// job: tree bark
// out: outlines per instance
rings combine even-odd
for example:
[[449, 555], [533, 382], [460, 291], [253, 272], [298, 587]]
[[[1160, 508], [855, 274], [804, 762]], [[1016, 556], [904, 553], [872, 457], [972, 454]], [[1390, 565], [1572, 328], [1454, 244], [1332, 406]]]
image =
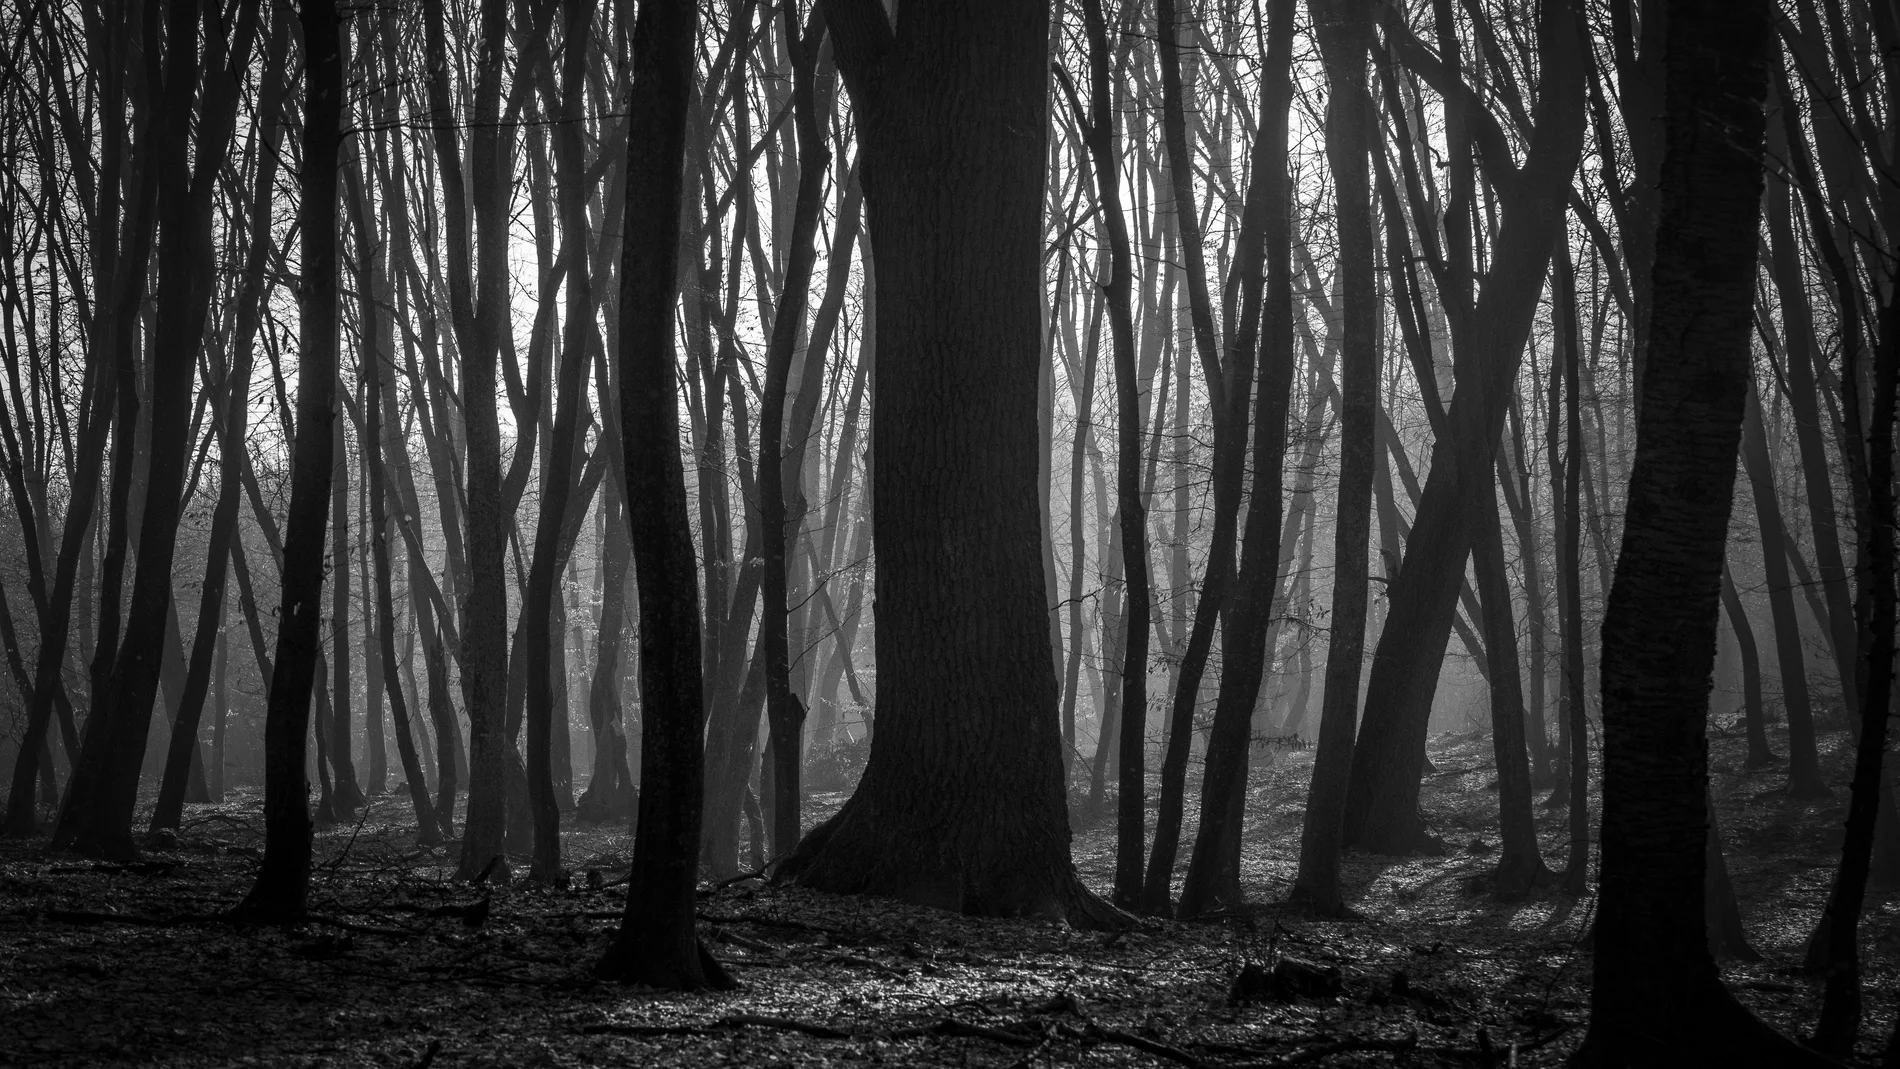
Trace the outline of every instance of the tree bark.
[[[1447, 437], [1438, 444], [1400, 574], [1389, 590], [1390, 607], [1368, 678], [1366, 706], [1354, 752], [1346, 809], [1347, 842], [1384, 853], [1406, 853], [1434, 847], [1417, 805], [1431, 702], [1470, 548], [1472, 518], [1485, 499], [1495, 502], [1492, 480], [1496, 444], [1534, 314], [1548, 256], [1561, 226], [1567, 193], [1582, 147], [1582, 72], [1577, 13], [1571, 3], [1549, 3], [1540, 10], [1536, 35], [1541, 64], [1529, 149], [1522, 169], [1511, 169], [1500, 145], [1483, 148], [1486, 166], [1497, 171], [1501, 220], [1489, 267], [1469, 315], [1458, 317], [1458, 391], [1447, 415]], [[1441, 93], [1467, 92], [1462, 83], [1420, 61], [1420, 73], [1442, 79]], [[1473, 107], [1468, 122], [1486, 113]]]
[[1829, 1061], [1781, 1037], [1740, 1005], [1723, 987], [1709, 952], [1704, 915], [1707, 818], [1706, 711], [1714, 657], [1722, 554], [1733, 501], [1734, 467], [1749, 382], [1747, 338], [1755, 287], [1766, 61], [1772, 26], [1770, 4], [1673, 0], [1668, 6], [1667, 147], [1660, 180], [1661, 216], [1655, 251], [1652, 313], [1624, 531], [1602, 634], [1604, 756], [1601, 876], [1591, 1022], [1576, 1064], [1592, 1066], [1716, 1061], [1737, 1066], [1821, 1066]]
[[628, 511], [638, 585], [643, 746], [633, 868], [620, 929], [596, 970], [606, 978], [677, 990], [733, 986], [722, 968], [697, 941], [694, 910], [702, 788], [703, 687], [695, 555], [688, 524], [683, 462], [680, 455], [674, 326], [687, 111], [693, 94], [697, 9], [692, 0], [646, 0], [632, 30], [634, 81], [628, 115], [627, 198], [648, 210], [626, 213], [618, 308], [622, 427], [628, 499], [643, 504]]
[[877, 727], [865, 776], [840, 813], [811, 832], [781, 872], [819, 890], [886, 895], [969, 913], [1066, 915], [1072, 923], [1112, 923], [1120, 916], [1083, 887], [1072, 868], [1042, 561], [1036, 463], [1041, 219], [1047, 118], [1048, 6], [1014, 0], [986, 0], [956, 8], [906, 7], [900, 35], [874, 0], [825, 0], [826, 16], [856, 112], [870, 237], [877, 264], [878, 338], [885, 354], [874, 386], [873, 433], [879, 673]]
[[1331, 621], [1318, 741], [1301, 838], [1299, 867], [1289, 899], [1328, 916], [1345, 912], [1338, 871], [1343, 839], [1347, 779], [1353, 757], [1365, 639], [1380, 356], [1373, 325], [1378, 310], [1369, 186], [1365, 176], [1372, 116], [1364, 66], [1372, 35], [1370, 4], [1357, 0], [1325, 0], [1314, 8], [1315, 26], [1332, 91], [1327, 111], [1327, 148], [1340, 206], [1341, 333], [1340, 470], [1336, 515]]
[[311, 692], [319, 650], [324, 546], [332, 471], [339, 334], [337, 181], [343, 96], [343, 60], [336, 0], [305, 0], [300, 9], [305, 59], [305, 97], [299, 227], [301, 231], [300, 360], [290, 508], [287, 512], [279, 626], [266, 711], [266, 850], [255, 883], [235, 911], [238, 916], [265, 921], [291, 921], [304, 915], [311, 860], [311, 823], [306, 801], [305, 750]]

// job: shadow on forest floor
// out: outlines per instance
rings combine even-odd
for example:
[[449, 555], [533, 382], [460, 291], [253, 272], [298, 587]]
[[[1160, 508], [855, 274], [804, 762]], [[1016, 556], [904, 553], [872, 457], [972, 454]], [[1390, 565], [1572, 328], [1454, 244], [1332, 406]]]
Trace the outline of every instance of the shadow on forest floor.
[[[330, 921], [291, 929], [240, 928], [200, 919], [233, 905], [249, 884], [261, 835], [257, 791], [238, 791], [223, 805], [189, 807], [184, 834], [131, 867], [47, 854], [43, 840], [0, 842], [0, 1063], [33, 1065], [489, 1066], [716, 1065], [1234, 1066], [1246, 1064], [1499, 1066], [1556, 1066], [1582, 1037], [1589, 959], [1574, 946], [1594, 900], [1551, 893], [1507, 905], [1473, 888], [1495, 861], [1495, 801], [1487, 736], [1435, 737], [1423, 805], [1450, 852], [1441, 858], [1349, 857], [1346, 877], [1363, 922], [1317, 922], [1279, 906], [1293, 875], [1311, 752], [1289, 756], [1254, 775], [1242, 877], [1259, 910], [1249, 919], [1197, 924], [1149, 921], [1117, 938], [1038, 921], [978, 920], [880, 901], [847, 899], [748, 883], [702, 893], [703, 933], [743, 983], [738, 992], [683, 997], [598, 985], [585, 977], [616, 918], [630, 845], [623, 829], [568, 831], [563, 847], [577, 875], [573, 890], [498, 887], [478, 927], [458, 911], [481, 896], [451, 881], [452, 854], [417, 850], [399, 798], [380, 797], [361, 822], [320, 831], [311, 908]], [[1832, 876], [1842, 803], [1794, 803], [1775, 795], [1780, 769], [1740, 772], [1740, 739], [1715, 738], [1711, 764], [1731, 868], [1760, 963], [1724, 965], [1724, 975], [1756, 1012], [1790, 1032], [1812, 1027], [1820, 983], [1796, 968]], [[1240, 966], [1281, 953], [1340, 969], [1340, 997], [1231, 1006], [1227, 993]], [[1869, 898], [1865, 1052], [1876, 1051], [1892, 1024], [1894, 897], [1884, 890]], [[1092, 886], [1105, 889], [1112, 866], [1113, 828], [1101, 823], [1076, 834], [1076, 863]], [[1564, 812], [1537, 810], [1548, 864], [1564, 861]], [[1823, 734], [1823, 768], [1842, 784], [1852, 757], [1847, 735]], [[813, 798], [814, 822], [843, 796]]]

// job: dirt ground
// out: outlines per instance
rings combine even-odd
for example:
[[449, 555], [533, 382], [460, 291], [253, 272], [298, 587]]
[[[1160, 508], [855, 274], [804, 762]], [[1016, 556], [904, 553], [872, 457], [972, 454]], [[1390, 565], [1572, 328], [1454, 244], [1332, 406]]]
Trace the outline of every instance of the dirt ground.
[[[1151, 922], [1114, 937], [1039, 921], [979, 920], [882, 901], [841, 898], [747, 882], [701, 890], [702, 933], [741, 982], [737, 992], [681, 996], [595, 983], [588, 972], [616, 922], [631, 843], [622, 831], [572, 830], [563, 846], [576, 875], [569, 891], [513, 885], [483, 893], [451, 882], [453, 855], [415, 849], [398, 799], [377, 799], [361, 822], [320, 832], [311, 905], [321, 921], [290, 929], [237, 927], [215, 919], [247, 889], [262, 839], [256, 792], [188, 810], [185, 833], [128, 867], [47, 854], [44, 841], [0, 841], [0, 1065], [349, 1066], [425, 1067], [651, 1065], [1201, 1066], [1546, 1066], [1560, 1064], [1583, 1036], [1590, 959], [1576, 944], [1594, 900], [1555, 894], [1499, 905], [1478, 887], [1496, 857], [1495, 804], [1488, 737], [1435, 737], [1424, 807], [1453, 852], [1441, 858], [1350, 857], [1346, 868], [1360, 922], [1318, 922], [1279, 906], [1293, 875], [1310, 752], [1289, 754], [1253, 777], [1244, 877], [1258, 911], [1212, 923]], [[1792, 803], [1779, 793], [1782, 770], [1741, 771], [1741, 740], [1727, 733], [1713, 743], [1717, 800], [1748, 932], [1763, 960], [1723, 965], [1743, 1001], [1781, 1028], [1798, 1034], [1817, 1018], [1821, 983], [1797, 967], [1832, 876], [1845, 791], [1832, 803]], [[1894, 1022], [1895, 898], [1884, 890], [1870, 898], [1862, 1060], [1871, 1065]], [[1284, 957], [1314, 964], [1322, 988], [1336, 969], [1337, 993], [1236, 1002], [1229, 998], [1241, 970]], [[1112, 869], [1112, 827], [1077, 832], [1076, 861], [1091, 885], [1106, 889]], [[1852, 744], [1839, 732], [1822, 736], [1823, 766], [1844, 783]], [[1538, 810], [1550, 865], [1563, 864], [1563, 811]], [[814, 818], [843, 798], [815, 798]]]

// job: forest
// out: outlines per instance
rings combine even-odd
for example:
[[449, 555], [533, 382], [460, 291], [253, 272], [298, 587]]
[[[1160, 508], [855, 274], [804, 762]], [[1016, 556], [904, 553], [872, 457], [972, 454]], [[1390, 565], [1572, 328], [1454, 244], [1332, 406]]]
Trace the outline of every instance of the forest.
[[1887, 764], [1900, 600], [1895, 421], [1900, 374], [1900, 6], [1894, 0], [0, 0], [0, 1065], [662, 1066], [1811, 1067], [1900, 1065], [1900, 770]]

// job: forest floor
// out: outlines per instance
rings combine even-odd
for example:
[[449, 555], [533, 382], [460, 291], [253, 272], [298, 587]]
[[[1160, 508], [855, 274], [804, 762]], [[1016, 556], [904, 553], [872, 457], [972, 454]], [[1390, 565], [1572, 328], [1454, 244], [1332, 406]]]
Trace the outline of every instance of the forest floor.
[[[151, 845], [142, 864], [108, 865], [48, 853], [44, 841], [0, 841], [0, 1064], [320, 1067], [954, 1065], [1025, 1069], [1041, 1066], [1557, 1066], [1581, 1039], [1587, 1014], [1588, 952], [1577, 947], [1595, 899], [1550, 892], [1517, 903], [1495, 903], [1480, 887], [1495, 858], [1495, 802], [1488, 737], [1448, 734], [1433, 739], [1423, 807], [1452, 852], [1437, 858], [1349, 857], [1346, 869], [1358, 922], [1317, 921], [1280, 905], [1294, 872], [1311, 752], [1289, 754], [1253, 777], [1244, 879], [1258, 910], [1217, 923], [1152, 922], [1112, 937], [1043, 921], [974, 919], [877, 900], [849, 899], [747, 882], [701, 892], [702, 934], [741, 982], [736, 992], [676, 996], [594, 982], [588, 973], [618, 918], [631, 842], [621, 831], [573, 830], [563, 846], [577, 876], [567, 891], [516, 884], [479, 891], [451, 881], [453, 855], [418, 850], [398, 799], [378, 798], [360, 822], [320, 831], [311, 907], [324, 920], [295, 928], [239, 927], [215, 919], [247, 890], [262, 840], [256, 791], [236, 792], [226, 804], [189, 807], [183, 835]], [[1792, 803], [1780, 793], [1782, 770], [1741, 771], [1741, 740], [1725, 733], [1712, 743], [1716, 796], [1744, 917], [1761, 961], [1723, 963], [1723, 974], [1745, 1003], [1785, 1031], [1801, 1034], [1817, 1019], [1821, 981], [1798, 969], [1803, 944], [1820, 911], [1836, 861], [1844, 788], [1835, 803]], [[1870, 1064], [1894, 1022], [1896, 896], [1882, 890], [1869, 899], [1865, 1058]], [[1243, 967], [1284, 957], [1336, 972], [1337, 994], [1235, 1003], [1229, 996]], [[1105, 890], [1112, 870], [1112, 827], [1078, 832], [1074, 854], [1086, 880]], [[1563, 811], [1539, 809], [1539, 828], [1552, 868], [1563, 865]], [[1823, 767], [1840, 784], [1852, 759], [1845, 732], [1822, 735]], [[814, 798], [814, 819], [842, 797]]]

